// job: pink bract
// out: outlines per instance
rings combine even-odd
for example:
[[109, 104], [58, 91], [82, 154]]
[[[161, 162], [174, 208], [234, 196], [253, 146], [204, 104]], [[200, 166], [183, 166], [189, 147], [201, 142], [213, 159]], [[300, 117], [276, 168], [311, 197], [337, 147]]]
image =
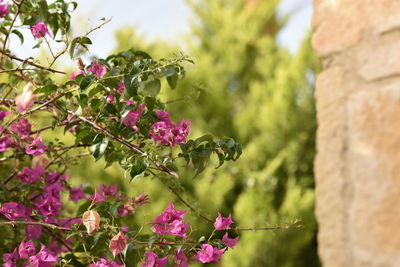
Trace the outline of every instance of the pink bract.
[[91, 65], [87, 70], [91, 72], [99, 78], [103, 77], [106, 73], [106, 67], [100, 63], [96, 60], [93, 60], [92, 64]]
[[215, 223], [214, 221], [214, 226], [216, 230], [225, 230], [229, 228], [229, 227], [233, 222], [231, 216], [226, 217], [222, 217], [220, 213], [218, 213], [218, 218], [217, 216]]
[[52, 37], [47, 27], [47, 25], [42, 22], [39, 23], [31, 27], [32, 34], [37, 38], [39, 39], [44, 37], [46, 34]]

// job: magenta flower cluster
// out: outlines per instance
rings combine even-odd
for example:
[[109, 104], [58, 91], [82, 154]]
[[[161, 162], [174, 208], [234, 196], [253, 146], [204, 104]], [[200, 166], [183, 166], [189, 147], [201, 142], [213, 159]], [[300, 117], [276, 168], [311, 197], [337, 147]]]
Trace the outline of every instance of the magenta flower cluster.
[[[11, 148], [14, 149], [24, 149], [26, 154], [34, 156], [42, 155], [46, 151], [47, 147], [43, 143], [38, 133], [35, 138], [31, 138], [31, 126], [29, 122], [25, 119], [20, 119], [19, 121], [15, 122], [11, 125], [11, 129], [5, 129], [0, 125], [0, 131], [4, 131], [2, 136], [0, 139], [0, 152], [4, 152]], [[3, 118], [8, 115], [3, 112]]]
[[57, 263], [58, 259], [58, 255], [49, 250], [41, 243], [41, 249], [36, 254], [36, 249], [33, 242], [29, 240], [30, 241], [22, 241], [19, 246], [19, 247], [14, 249], [13, 253], [7, 253], [3, 254], [3, 267], [17, 267], [17, 260], [22, 260], [22, 267], [49, 267], [53, 266]]
[[[215, 247], [208, 243], [202, 244], [195, 254], [191, 254], [189, 255], [185, 248], [176, 251], [173, 260], [176, 267], [187, 267], [190, 260], [191, 261], [197, 261], [203, 263], [207, 263], [214, 262], [219, 263], [222, 255], [228, 247], [233, 248], [236, 244], [239, 238], [239, 237], [229, 239], [227, 231], [221, 241], [226, 247], [221, 248]], [[163, 213], [154, 219], [151, 230], [161, 236], [169, 235], [180, 236], [184, 240], [188, 238], [187, 233], [186, 233], [189, 223], [183, 224], [183, 217], [186, 212], [185, 210], [176, 210], [172, 202], [170, 202], [167, 208], [163, 212]], [[168, 262], [168, 256], [162, 257], [158, 256], [154, 251], [147, 251], [144, 262], [140, 267], [166, 266]], [[231, 216], [226, 217], [222, 217], [219, 212], [214, 224], [215, 230], [227, 230], [234, 223]]]
[[154, 140], [160, 145], [168, 145], [172, 147], [178, 144], [182, 143], [186, 143], [186, 138], [189, 133], [189, 129], [190, 121], [182, 120], [178, 125], [172, 122], [171, 123], [169, 112], [164, 111], [160, 110], [157, 110], [156, 113], [157, 118], [160, 120], [152, 125], [151, 128], [150, 134]]
[[160, 235], [167, 235], [171, 234], [175, 236], [182, 236], [185, 240], [187, 236], [186, 231], [188, 227], [188, 223], [184, 224], [183, 221], [183, 217], [186, 211], [182, 210], [176, 210], [172, 202], [168, 206], [166, 210], [159, 216], [153, 221], [152, 231]]
[[106, 73], [107, 71], [105, 66], [100, 63], [96, 60], [93, 60], [91, 65], [87, 70], [91, 72], [96, 76], [99, 78], [103, 77]]
[[38, 39], [45, 37], [46, 34], [52, 37], [52, 36], [48, 29], [47, 25], [42, 22], [39, 22], [39, 23], [31, 27], [32, 34]]
[[1, 0], [0, 3], [0, 18], [4, 18], [5, 17], [9, 14], [8, 3], [7, 3], [3, 0]]

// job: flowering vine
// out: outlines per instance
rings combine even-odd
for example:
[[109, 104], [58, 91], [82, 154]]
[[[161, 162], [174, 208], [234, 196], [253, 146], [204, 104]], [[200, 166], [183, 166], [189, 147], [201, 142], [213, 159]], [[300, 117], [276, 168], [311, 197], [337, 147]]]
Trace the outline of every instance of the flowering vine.
[[[77, 2], [33, 0], [7, 1], [1, 0], [0, 5], [0, 18], [7, 23], [1, 24], [2, 41], [0, 73], [8, 81], [2, 85], [0, 104], [0, 215], [0, 228], [10, 234], [10, 238], [1, 241], [2, 266], [132, 266], [134, 250], [140, 255], [140, 266], [188, 266], [189, 262], [219, 263], [227, 250], [234, 248], [239, 239], [239, 231], [283, 229], [300, 226], [297, 221], [284, 226], [257, 228], [246, 228], [232, 227], [235, 223], [230, 215], [226, 217], [219, 213], [212, 219], [196, 210], [183, 196], [179, 185], [180, 168], [192, 168], [195, 177], [206, 168], [212, 155], [217, 158], [220, 166], [227, 161], [236, 161], [242, 153], [240, 145], [230, 137], [216, 138], [209, 134], [190, 140], [190, 125], [195, 122], [180, 118], [175, 122], [171, 118], [180, 115], [168, 113], [166, 103], [159, 98], [163, 80], [173, 89], [185, 73], [183, 65], [192, 62], [187, 56], [180, 54], [168, 59], [155, 60], [143, 51], [128, 50], [105, 58], [88, 58], [85, 52], [93, 44], [88, 35], [110, 21], [105, 21], [85, 34], [69, 40], [70, 15], [77, 6]], [[85, 186], [71, 186], [68, 171], [71, 166], [79, 163], [76, 159], [92, 155], [97, 160], [103, 158], [107, 166], [118, 163], [128, 176], [130, 183], [148, 175], [158, 179], [170, 190], [187, 210], [176, 209], [172, 200], [161, 214], [139, 228], [125, 224], [125, 219], [152, 204], [146, 192], [135, 196], [128, 196], [115, 185]], [[41, 65], [31, 58], [24, 59], [17, 56], [9, 46], [9, 37], [14, 35], [24, 42], [24, 34], [33, 34], [39, 48], [45, 41], [53, 58], [48, 66]], [[213, 230], [209, 238], [194, 239], [188, 210], [197, 215]], [[52, 68], [55, 62], [66, 52], [77, 61], [77, 68], [70, 76], [65, 72]], [[44, 138], [44, 132], [57, 129], [69, 132], [73, 138], [73, 143], [66, 145], [57, 139]], [[52, 51], [52, 43], [55, 39], [64, 44], [64, 48], [59, 51]], [[38, 120], [43, 117], [50, 118], [51, 124], [38, 128]], [[65, 82], [57, 82], [53, 75], [63, 75]], [[84, 59], [76, 56], [79, 52]]]

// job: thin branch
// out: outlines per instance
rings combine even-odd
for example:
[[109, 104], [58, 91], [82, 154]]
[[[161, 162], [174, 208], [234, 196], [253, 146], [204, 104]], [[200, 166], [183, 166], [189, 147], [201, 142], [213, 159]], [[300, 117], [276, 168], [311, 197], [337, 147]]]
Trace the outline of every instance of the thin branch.
[[[92, 121], [87, 118], [82, 116], [78, 116], [77, 118], [82, 121], [87, 123], [95, 129], [100, 131], [108, 136], [114, 140], [124, 145], [129, 148], [136, 153], [140, 155], [145, 155], [146, 153], [137, 146], [132, 144], [127, 141], [123, 139], [118, 137], [108, 130], [104, 128], [98, 124]], [[157, 162], [152, 159], [150, 159], [153, 164], [161, 171], [166, 173], [176, 178], [178, 178], [178, 174], [175, 172], [169, 169], [165, 166]], [[70, 114], [74, 114], [71, 111]]]
[[238, 228], [234, 228], [231, 230], [238, 231], [260, 231], [279, 230], [283, 230], [299, 228], [303, 228], [304, 226], [300, 224], [298, 224], [302, 221], [298, 219], [296, 219], [291, 222], [285, 225], [272, 227], [258, 227], [246, 228], [242, 228], [236, 227]]
[[5, 222], [0, 222], [0, 226], [4, 226], [9, 225], [13, 226], [18, 225], [39, 225], [50, 229], [57, 230], [69, 231], [72, 229], [52, 224], [46, 223], [34, 221], [7, 221]]
[[59, 95], [50, 100], [43, 103], [30, 110], [20, 113], [9, 121], [8, 121], [4, 127], [0, 132], [0, 136], [2, 136], [5, 131], [9, 128], [11, 124], [21, 118], [26, 116], [43, 108], [51, 104], [67, 94], [72, 92], [78, 90], [78, 88], [74, 88]]
[[165, 182], [164, 185], [166, 185], [172, 193], [176, 195], [179, 200], [192, 211], [198, 215], [199, 216], [206, 221], [210, 223], [213, 223], [213, 221], [204, 215], [203, 215], [199, 212], [187, 201], [180, 195], [178, 191], [169, 185], [168, 186]]
[[293, 226], [286, 226], [268, 227], [263, 227], [245, 228], [234, 228], [231, 230], [238, 231], [263, 231], [274, 230], [282, 230], [298, 228], [302, 228], [305, 226], [301, 225], [295, 225]]
[[48, 71], [55, 73], [63, 74], [67, 74], [66, 73], [61, 71], [55, 70], [51, 68], [45, 67], [30, 61], [22, 59], [5, 52], [4, 50], [0, 50], [0, 53], [10, 58], [10, 59], [17, 60], [17, 61], [22, 62], [40, 69]]
[[102, 23], [94, 28], [90, 29], [83, 37], [86, 37], [90, 34], [96, 30], [101, 28], [103, 26], [108, 23], [112, 20], [112, 17], [106, 20]]
[[17, 4], [16, 2], [16, 6], [17, 10], [13, 19], [11, 23], [8, 31], [5, 37], [5, 39], [3, 45], [3, 51], [7, 50], [6, 49], [8, 39], [10, 35], [15, 22], [17, 18], [18, 17], [21, 10], [21, 7], [23, 3], [25, 0], [21, 0], [21, 2]]
[[68, 150], [74, 148], [86, 147], [90, 147], [92, 145], [88, 144], [76, 144], [78, 145], [73, 145], [64, 147], [60, 147], [52, 149], [52, 151]]
[[[25, 81], [30, 82], [33, 84], [35, 84], [33, 80], [28, 77], [24, 75], [20, 75], [15, 73], [12, 73], [12, 75], [20, 79]], [[4, 67], [0, 66], [1, 71], [2, 70], [7, 70]]]
[[25, 68], [19, 69], [21, 68], [14, 68], [16, 69], [11, 69], [1, 70], [0, 73], [6, 73], [13, 72], [28, 71], [34, 71], [34, 69], [29, 69]]
[[14, 172], [10, 174], [8, 178], [3, 182], [3, 185], [6, 185], [17, 173], [17, 171], [14, 171]]

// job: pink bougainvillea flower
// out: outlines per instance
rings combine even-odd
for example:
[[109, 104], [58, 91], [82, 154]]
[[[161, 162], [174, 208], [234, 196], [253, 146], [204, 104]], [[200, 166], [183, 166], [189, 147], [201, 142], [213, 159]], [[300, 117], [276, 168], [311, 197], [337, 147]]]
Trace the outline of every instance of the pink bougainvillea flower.
[[174, 267], [188, 267], [188, 259], [185, 254], [185, 249], [180, 249], [182, 250], [176, 251], [175, 259], [175, 263]]
[[156, 110], [156, 115], [160, 120], [152, 125], [150, 133], [154, 141], [158, 142], [159, 145], [168, 145], [172, 147], [180, 143], [186, 143], [186, 138], [189, 133], [189, 129], [190, 121], [182, 120], [177, 126], [175, 123], [171, 122], [170, 117], [168, 112], [160, 110]]
[[82, 219], [82, 222], [85, 226], [87, 230], [87, 233], [90, 235], [96, 230], [100, 229], [100, 216], [97, 211], [91, 210], [84, 212]]
[[117, 254], [121, 253], [125, 248], [127, 243], [128, 237], [124, 233], [120, 232], [116, 235], [110, 240], [109, 249], [112, 253], [114, 257], [115, 258]]
[[82, 189], [82, 186], [78, 187], [77, 187], [69, 189], [70, 196], [69, 199], [74, 202], [76, 202], [82, 199], [86, 199], [87, 198], [85, 194]]
[[90, 267], [122, 267], [122, 265], [116, 262], [112, 261], [107, 261], [106, 259], [102, 258], [101, 259], [93, 264], [90, 265]]
[[96, 192], [90, 196], [89, 199], [90, 201], [94, 201], [97, 205], [98, 204], [106, 200], [106, 198], [102, 192]]
[[49, 267], [53, 266], [57, 263], [58, 259], [58, 257], [54, 255], [53, 254], [50, 250], [46, 249], [44, 245], [42, 244], [41, 246], [41, 250], [35, 255], [29, 257], [28, 262], [28, 266]]
[[46, 34], [52, 37], [52, 36], [47, 27], [47, 25], [42, 22], [39, 22], [39, 23], [31, 27], [32, 34], [38, 39], [43, 38]]
[[[122, 123], [123, 124], [126, 126], [131, 127], [133, 130], [138, 131], [138, 127], [136, 125], [137, 122], [140, 117], [145, 110], [145, 106], [144, 104], [140, 104], [138, 108], [138, 109], [131, 111], [128, 114], [124, 119]], [[135, 105], [135, 102], [134, 102], [130, 100], [126, 101], [127, 106], [128, 105]]]
[[25, 151], [25, 153], [30, 155], [37, 156], [43, 154], [46, 150], [47, 148], [42, 142], [39, 135], [37, 135], [34, 139], [32, 143], [26, 146]]
[[17, 266], [17, 262], [19, 258], [19, 255], [17, 249], [16, 247], [12, 253], [7, 253], [3, 254], [3, 267], [15, 267]]
[[168, 262], [168, 256], [161, 258], [160, 258], [153, 252], [149, 252], [151, 251], [145, 253], [145, 259], [143, 263], [140, 267], [161, 267], [167, 264]]
[[219, 263], [221, 256], [224, 252], [226, 249], [227, 248], [219, 249], [215, 248], [208, 244], [202, 244], [201, 246], [201, 250], [197, 252], [197, 253], [195, 256], [196, 259], [201, 262], [204, 263], [214, 262]]
[[2, 18], [6, 17], [9, 13], [8, 7], [8, 3], [3, 3], [3, 1], [0, 1], [0, 18]]
[[116, 91], [115, 90], [111, 90], [110, 94], [108, 95], [106, 99], [106, 103], [111, 104], [115, 104], [115, 95]]
[[18, 218], [26, 218], [30, 216], [32, 211], [32, 209], [27, 207], [24, 205], [20, 203], [14, 202], [5, 202], [7, 203], [2, 203], [2, 205], [0, 209], [0, 213], [1, 213], [10, 220], [14, 220]]
[[124, 90], [125, 90], [125, 86], [124, 83], [120, 82], [118, 84], [118, 92], [119, 94], [123, 94]]
[[91, 65], [87, 70], [91, 72], [99, 78], [103, 77], [106, 73], [106, 67], [100, 63], [96, 60], [93, 60], [92, 64]]
[[31, 132], [31, 124], [25, 119], [21, 119], [18, 121], [13, 123], [11, 127], [12, 130], [16, 133], [23, 139], [25, 139], [30, 136]]
[[46, 173], [45, 169], [40, 165], [36, 165], [36, 167], [32, 168], [24, 167], [21, 172], [17, 175], [15, 176], [18, 180], [19, 178], [22, 183], [29, 183], [34, 182], [40, 180], [42, 176]]
[[215, 223], [214, 221], [214, 226], [216, 230], [225, 230], [229, 228], [229, 227], [233, 222], [231, 216], [227, 217], [222, 217], [220, 213], [218, 213], [218, 218], [217, 216]]
[[46, 194], [34, 201], [37, 206], [37, 211], [39, 215], [50, 217], [60, 215], [60, 210], [63, 203], [62, 201], [61, 203], [59, 196], [59, 192], [57, 197], [49, 194]]
[[5, 117], [9, 114], [9, 112], [1, 110], [0, 111], [0, 122], [3, 122]]
[[19, 148], [18, 142], [16, 141], [10, 132], [6, 129], [4, 130], [4, 128], [5, 127], [0, 126], [0, 131], [4, 131], [3, 133], [3, 137], [0, 138], [0, 152], [3, 152], [9, 149], [10, 148]]
[[116, 191], [117, 193], [118, 186], [116, 185], [107, 186], [103, 184], [102, 183], [99, 187], [99, 192], [96, 192], [90, 196], [89, 200], [94, 201], [98, 204], [113, 196], [117, 197], [116, 196]]
[[42, 226], [38, 225], [27, 225], [25, 229], [26, 237], [28, 239], [30, 239], [39, 240], [42, 233]]
[[222, 239], [222, 242], [228, 247], [233, 248], [236, 244], [239, 239], [239, 236], [238, 236], [235, 238], [230, 238], [228, 237], [228, 233], [225, 233]]
[[42, 95], [43, 94], [33, 94], [33, 88], [31, 83], [28, 83], [23, 89], [23, 93], [17, 96], [16, 95], [15, 102], [17, 107], [20, 112], [22, 112], [28, 109], [32, 106], [34, 102], [38, 97]]
[[74, 72], [71, 73], [69, 80], [71, 81], [75, 81], [76, 77], [81, 74], [84, 74], [84, 71], [80, 70], [77, 74]]
[[119, 216], [123, 217], [131, 213], [129, 207], [130, 206], [126, 204], [122, 204], [124, 205], [119, 206], [117, 210]]
[[101, 193], [106, 197], [108, 198], [114, 196], [116, 193], [118, 189], [118, 185], [113, 185], [107, 186], [103, 184], [100, 184], [99, 188]]
[[182, 236], [186, 240], [186, 231], [188, 227], [188, 223], [183, 224], [183, 217], [186, 211], [182, 210], [176, 210], [172, 202], [171, 202], [165, 211], [153, 221], [154, 223], [151, 229], [154, 232], [160, 235], [166, 235], [171, 234], [177, 236]]
[[21, 242], [18, 249], [19, 254], [20, 258], [22, 258], [26, 259], [30, 257], [31, 256], [35, 255], [36, 251], [35, 247], [32, 241], [28, 241], [26, 242]]
[[140, 206], [150, 203], [149, 198], [149, 196], [147, 194], [141, 193], [139, 196], [135, 197], [135, 204], [139, 206]]

